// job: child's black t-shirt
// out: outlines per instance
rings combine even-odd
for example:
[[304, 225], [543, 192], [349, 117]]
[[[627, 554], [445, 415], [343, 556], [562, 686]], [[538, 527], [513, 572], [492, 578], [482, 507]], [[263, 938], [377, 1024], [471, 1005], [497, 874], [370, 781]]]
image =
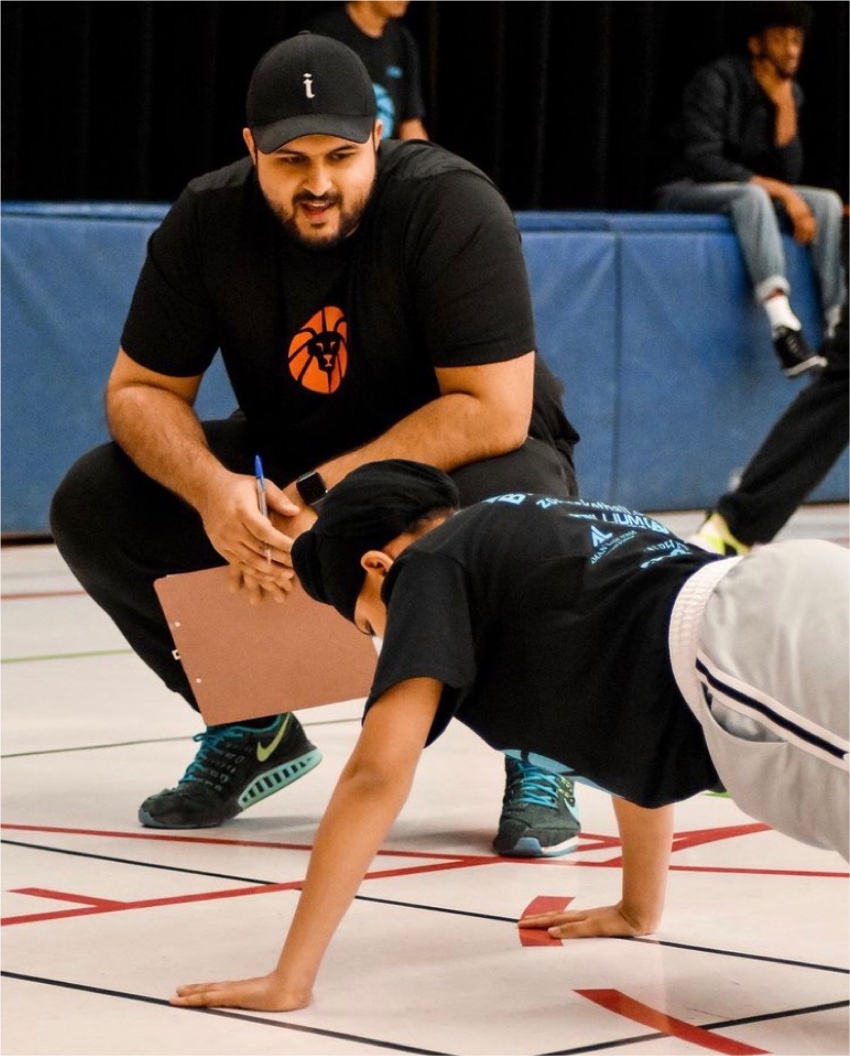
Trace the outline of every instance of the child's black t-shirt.
[[519, 494], [501, 496], [463, 510], [402, 553], [383, 586], [389, 620], [367, 709], [388, 688], [406, 679], [430, 676], [446, 686], [428, 743], [437, 738], [454, 715], [494, 748], [548, 768], [575, 774], [639, 805], [655, 808], [717, 785], [717, 777], [697, 722], [676, 687], [668, 656], [667, 635], [672, 604], [684, 581], [706, 563], [720, 558], [690, 546], [653, 519], [618, 506]]

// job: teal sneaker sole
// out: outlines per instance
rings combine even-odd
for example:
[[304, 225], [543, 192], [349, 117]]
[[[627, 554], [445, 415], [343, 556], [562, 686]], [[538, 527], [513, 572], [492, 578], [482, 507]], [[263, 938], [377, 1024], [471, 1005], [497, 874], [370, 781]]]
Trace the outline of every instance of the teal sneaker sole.
[[243, 790], [237, 800], [240, 811], [253, 805], [293, 783], [318, 765], [322, 758], [321, 750], [314, 748], [312, 750], [292, 760], [264, 772]]

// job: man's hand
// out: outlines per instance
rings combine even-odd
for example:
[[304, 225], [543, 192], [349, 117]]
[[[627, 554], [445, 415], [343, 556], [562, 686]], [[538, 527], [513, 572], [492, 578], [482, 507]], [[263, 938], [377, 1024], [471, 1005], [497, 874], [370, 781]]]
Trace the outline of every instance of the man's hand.
[[214, 488], [207, 492], [199, 509], [207, 535], [216, 551], [229, 563], [231, 584], [234, 590], [245, 588], [253, 604], [268, 596], [282, 602], [294, 584], [294, 575], [291, 565], [290, 553], [294, 536], [281, 529], [296, 526], [303, 511], [270, 481], [266, 481], [266, 495], [270, 517], [263, 516], [258, 507], [255, 477], [227, 472], [220, 475]]
[[817, 223], [809, 207], [792, 186], [781, 181], [756, 175], [751, 178], [750, 182], [766, 191], [773, 200], [781, 204], [793, 224], [793, 236], [798, 243], [804, 245], [810, 243], [814, 238], [817, 232]]
[[259, 572], [253, 567], [230, 565], [231, 588], [235, 591], [245, 589], [253, 605], [267, 596], [278, 602], [284, 601], [294, 586], [296, 577], [292, 566], [291, 549], [296, 538], [315, 524], [317, 513], [310, 507], [302, 508], [290, 500], [284, 490], [277, 487], [273, 482], [266, 480], [266, 496], [272, 530], [286, 541], [283, 546], [270, 547], [264, 566]]
[[802, 245], [811, 244], [817, 233], [817, 224], [814, 216], [808, 206], [798, 193], [789, 187], [781, 200], [784, 207], [793, 225], [793, 236], [796, 242]]
[[654, 929], [628, 917], [621, 902], [614, 906], [598, 907], [585, 910], [552, 912], [524, 917], [518, 923], [519, 928], [546, 929], [552, 937], [566, 939], [607, 936], [637, 936], [649, 934]]
[[280, 980], [275, 972], [265, 976], [245, 980], [195, 984], [177, 987], [176, 996], [170, 999], [170, 1004], [183, 1007], [235, 1007], [263, 1011], [291, 1011], [306, 1007], [311, 1001], [311, 992], [286, 987]]

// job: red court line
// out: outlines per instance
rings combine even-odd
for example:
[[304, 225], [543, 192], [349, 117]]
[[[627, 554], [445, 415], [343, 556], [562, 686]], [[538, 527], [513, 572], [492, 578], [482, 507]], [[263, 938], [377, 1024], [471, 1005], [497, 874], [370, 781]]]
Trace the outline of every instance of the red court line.
[[720, 828], [693, 830], [681, 833], [674, 833], [672, 849], [674, 852], [722, 840], [761, 832], [770, 831], [770, 826], [763, 823], [755, 822]]
[[756, 1056], [767, 1051], [734, 1041], [670, 1016], [665, 1013], [652, 1008], [614, 989], [587, 989], [574, 992], [613, 1012], [656, 1031], [712, 1051], [737, 1056]]
[[[299, 890], [303, 885], [303, 878], [278, 884], [271, 883], [240, 888], [166, 897], [150, 900], [121, 902], [82, 896], [69, 896], [36, 888], [20, 889], [20, 893], [29, 893], [71, 901], [79, 901], [85, 903], [85, 909], [57, 910], [0, 918], [0, 926], [41, 922], [95, 914], [162, 907], [209, 900], [289, 890]], [[448, 861], [399, 869], [370, 871], [365, 874], [364, 880], [422, 874], [469, 867], [473, 865], [491, 865], [500, 861], [496, 858], [482, 858], [476, 861], [467, 860], [454, 862]]]
[[281, 884], [256, 885], [249, 887], [208, 892], [100, 906], [92, 906], [81, 909], [37, 913], [6, 918], [0, 921], [3, 926], [109, 913], [176, 905], [248, 895], [265, 894], [286, 890], [299, 889], [304, 882], [300, 880]]
[[82, 590], [79, 589], [75, 590], [70, 590], [47, 592], [13, 593], [0, 594], [0, 601], [25, 600], [58, 598], [60, 597], [85, 596], [86, 592]]
[[[453, 869], [463, 864], [474, 866], [498, 862], [527, 867], [564, 869], [579, 868], [620, 868], [623, 860], [620, 855], [601, 861], [580, 860], [579, 853], [621, 846], [617, 837], [581, 832], [581, 844], [571, 855], [560, 858], [508, 858], [486, 855], [453, 854], [449, 852], [381, 849], [377, 856], [449, 861]], [[102, 837], [135, 840], [221, 846], [250, 847], [312, 852], [312, 844], [202, 836], [190, 836], [156, 832], [134, 832], [2, 823], [0, 829], [12, 831]], [[804, 877], [847, 879], [850, 875], [847, 871], [766, 868], [683, 865], [672, 863], [669, 871], [701, 872], [758, 876]], [[748, 824], [674, 834], [674, 850], [746, 835], [770, 829], [761, 823]]]
[[[171, 842], [218, 846], [250, 847], [274, 849], [312, 851], [312, 844], [202, 836], [197, 837], [156, 832], [137, 832], [85, 829], [38, 825], [27, 825], [3, 823], [0, 828], [4, 830], [53, 834], [90, 836], [159, 842]], [[490, 856], [481, 856], [457, 854], [436, 851], [432, 853], [423, 851], [382, 849], [377, 854], [390, 857], [421, 858], [434, 860], [445, 859], [453, 861], [461, 859], [469, 859], [472, 864], [477, 864], [479, 857], [490, 861]]]
[[[706, 844], [753, 834], [770, 830], [770, 826], [762, 823], [755, 822], [745, 824], [687, 831], [674, 833], [671, 849], [673, 853]], [[611, 859], [610, 864], [622, 864], [622, 859]]]
[[707, 872], [718, 875], [727, 874], [738, 874], [754, 876], [802, 877], [844, 879], [850, 878], [850, 872], [844, 871], [773, 869], [756, 869], [748, 867], [692, 866], [683, 866], [674, 864], [669, 867], [670, 871], [681, 872]]
[[[574, 896], [537, 896], [523, 911], [520, 915], [520, 919], [530, 915], [562, 911], [573, 901]], [[561, 939], [551, 936], [546, 929], [538, 928], [518, 928], [521, 946], [563, 946], [563, 941]]]
[[49, 889], [31, 887], [25, 888], [11, 889], [11, 893], [28, 895], [48, 899], [80, 903], [91, 907], [110, 908], [123, 908], [126, 903], [115, 900], [97, 898]]

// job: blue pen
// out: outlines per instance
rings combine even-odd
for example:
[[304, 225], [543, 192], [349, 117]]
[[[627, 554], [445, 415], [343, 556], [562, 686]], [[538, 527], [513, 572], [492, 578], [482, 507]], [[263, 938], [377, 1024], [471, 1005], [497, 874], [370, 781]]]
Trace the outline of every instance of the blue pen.
[[[264, 517], [268, 517], [268, 510], [266, 497], [265, 480], [263, 466], [259, 453], [255, 457], [255, 471], [257, 494], [258, 507], [261, 513]], [[271, 553], [269, 545], [264, 543], [264, 549], [267, 562], [271, 565]]]

